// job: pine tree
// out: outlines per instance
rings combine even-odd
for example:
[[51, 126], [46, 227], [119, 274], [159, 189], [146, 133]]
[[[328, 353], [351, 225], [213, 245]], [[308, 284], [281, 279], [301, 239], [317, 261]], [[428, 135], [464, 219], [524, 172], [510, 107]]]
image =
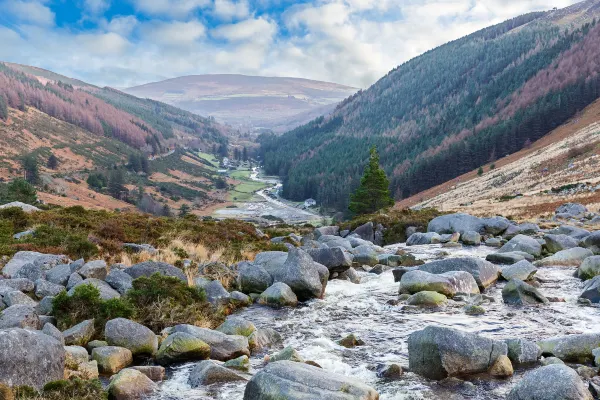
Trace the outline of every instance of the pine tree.
[[112, 171], [109, 177], [108, 186], [108, 191], [111, 196], [118, 199], [122, 199], [123, 193], [127, 190], [124, 186], [124, 176], [121, 170], [117, 169], [117, 170]]
[[246, 147], [243, 148], [242, 157], [243, 161], [246, 162], [248, 161], [248, 151]]
[[393, 205], [394, 201], [390, 195], [389, 182], [384, 170], [379, 166], [379, 156], [374, 145], [370, 151], [370, 159], [368, 164], [361, 179], [360, 186], [350, 198], [349, 210], [356, 215], [368, 214], [373, 213], [382, 209]]
[[190, 210], [190, 208], [187, 204], [183, 204], [180, 208], [179, 212], [179, 216], [182, 217], [184, 217], [189, 214]]
[[37, 158], [32, 155], [28, 155], [23, 160], [23, 166], [25, 178], [26, 181], [35, 186], [39, 181], [39, 171]]
[[7, 120], [8, 116], [8, 109], [6, 100], [4, 96], [0, 94], [0, 120]]
[[482, 176], [484, 172], [482, 167], [479, 167], [478, 172], [477, 170], [477, 175], [480, 176]]
[[48, 159], [47, 162], [47, 167], [50, 169], [55, 170], [58, 166], [58, 158], [53, 154], [51, 154]]

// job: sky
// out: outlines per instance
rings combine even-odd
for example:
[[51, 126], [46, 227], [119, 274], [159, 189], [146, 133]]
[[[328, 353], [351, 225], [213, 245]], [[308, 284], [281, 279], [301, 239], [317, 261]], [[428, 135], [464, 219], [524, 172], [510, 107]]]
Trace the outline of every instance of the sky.
[[441, 44], [521, 14], [575, 4], [577, 0], [261, 0], [0, 0], [0, 60], [37, 66], [97, 85], [123, 88], [185, 75], [227, 73], [268, 76], [289, 76], [333, 82], [365, 89], [397, 66]]

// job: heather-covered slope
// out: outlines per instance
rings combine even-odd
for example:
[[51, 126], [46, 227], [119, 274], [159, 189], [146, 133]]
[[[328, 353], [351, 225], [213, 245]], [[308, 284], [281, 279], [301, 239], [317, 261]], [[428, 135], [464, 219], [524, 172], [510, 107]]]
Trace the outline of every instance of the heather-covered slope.
[[414, 194], [467, 172], [494, 159], [514, 152], [543, 136], [598, 98], [600, 63], [600, 27], [596, 23], [599, 0], [591, 0], [566, 9], [545, 13], [528, 14], [478, 32], [435, 49], [398, 67], [371, 87], [346, 100], [328, 117], [318, 119], [279, 138], [267, 135], [260, 138], [267, 172], [284, 176], [284, 196], [297, 200], [313, 197], [323, 204], [342, 209], [346, 209], [348, 195], [357, 185], [371, 145], [377, 145], [381, 155], [381, 161], [392, 182], [392, 191], [398, 199]]

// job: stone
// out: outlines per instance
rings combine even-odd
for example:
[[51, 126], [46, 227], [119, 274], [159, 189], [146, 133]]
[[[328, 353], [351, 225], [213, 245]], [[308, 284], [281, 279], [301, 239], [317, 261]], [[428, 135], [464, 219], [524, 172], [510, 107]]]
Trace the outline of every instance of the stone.
[[356, 265], [364, 265], [373, 266], [377, 264], [379, 260], [379, 255], [376, 247], [370, 243], [366, 245], [361, 245], [354, 248], [351, 251], [353, 255], [353, 263]]
[[230, 294], [230, 300], [234, 305], [241, 306], [248, 306], [252, 304], [252, 302], [251, 298], [247, 295], [241, 292], [237, 291], [232, 291]]
[[94, 321], [92, 320], [86, 320], [68, 329], [63, 332], [63, 337], [64, 335], [66, 345], [86, 346], [87, 344], [95, 334]]
[[188, 382], [192, 388], [196, 388], [217, 383], [225, 383], [239, 381], [245, 381], [246, 379], [233, 371], [210, 360], [204, 360], [195, 365], [190, 372]]
[[60, 264], [46, 271], [46, 280], [52, 283], [59, 285], [66, 286], [70, 275], [71, 275], [70, 264]]
[[320, 237], [324, 235], [328, 235], [337, 236], [339, 233], [340, 228], [337, 226], [323, 226], [325, 227], [320, 227], [315, 229], [314, 233], [315, 239], [319, 239]]
[[214, 305], [224, 305], [229, 303], [230, 297], [229, 292], [223, 287], [222, 283], [218, 280], [203, 282], [202, 278], [195, 280], [195, 282], [197, 287], [204, 289], [206, 294], [206, 298], [208, 302]]
[[261, 265], [253, 263], [243, 262], [238, 265], [238, 285], [241, 291], [245, 293], [261, 293], [273, 284], [273, 278]]
[[366, 241], [373, 242], [374, 242], [375, 238], [375, 233], [374, 226], [373, 222], [370, 221], [356, 228], [352, 233], [352, 235], [355, 235]]
[[151, 380], [155, 382], [160, 382], [164, 380], [166, 372], [165, 368], [161, 366], [134, 366], [129, 368], [139, 371], [145, 375]]
[[594, 365], [598, 367], [600, 367], [600, 348], [595, 348], [597, 349], [592, 350], [592, 355], [594, 358]]
[[24, 278], [17, 278], [13, 279], [0, 279], [0, 291], [3, 287], [7, 287], [18, 291], [25, 292], [32, 292], [35, 286], [34, 282], [28, 279]]
[[22, 386], [29, 386], [39, 390], [49, 382], [63, 379], [65, 364], [65, 350], [62, 343], [52, 337], [41, 332], [16, 328], [0, 330], [0, 377], [0, 383], [11, 387]]
[[89, 355], [86, 349], [82, 347], [78, 346], [65, 346], [65, 367], [69, 369], [77, 371], [80, 364], [89, 362]]
[[466, 245], [480, 245], [481, 243], [481, 236], [478, 232], [472, 231], [467, 231], [461, 234], [461, 241]]
[[46, 296], [39, 302], [36, 308], [36, 312], [40, 315], [51, 315], [53, 311], [53, 303], [54, 297], [52, 296]]
[[564, 365], [548, 365], [529, 372], [515, 385], [506, 398], [508, 400], [592, 400], [592, 397], [585, 384], [574, 370]]
[[590, 235], [591, 232], [581, 228], [573, 226], [563, 225], [555, 229], [549, 231], [550, 234], [563, 234], [575, 238], [573, 239], [581, 240]]
[[340, 346], [342, 346], [346, 348], [353, 348], [359, 346], [365, 345], [364, 341], [354, 334], [350, 334], [345, 337], [337, 342]]
[[541, 254], [541, 244], [533, 238], [531, 237], [520, 234], [519, 233], [497, 251], [500, 253], [506, 253], [510, 252], [521, 251], [530, 254], [535, 257], [539, 257]]
[[579, 278], [584, 280], [588, 280], [592, 279], [600, 274], [600, 256], [592, 256], [585, 259], [580, 266], [578, 270], [577, 274]]
[[41, 328], [41, 323], [37, 313], [35, 311], [33, 306], [21, 304], [17, 304], [0, 311], [0, 330], [14, 328], [19, 328], [37, 330]]
[[[29, 251], [20, 251], [15, 254], [2, 270], [2, 273], [10, 278], [14, 278], [18, 271], [24, 266], [28, 264], [33, 264], [34, 266], [49, 267], [44, 269], [49, 269], [54, 266], [67, 259], [64, 255], [57, 255], [45, 254]], [[42, 276], [31, 279], [34, 281]]]
[[348, 268], [345, 272], [338, 274], [338, 279], [342, 280], [346, 280], [351, 282], [355, 284], [360, 284], [361, 282], [361, 277], [353, 267]]
[[514, 264], [520, 261], [525, 260], [530, 261], [530, 262], [534, 261], [535, 257], [527, 253], [523, 252], [507, 252], [505, 253], [494, 253], [486, 255], [486, 260], [494, 263], [501, 264]]
[[157, 362], [162, 365], [168, 365], [181, 362], [206, 359], [210, 357], [211, 350], [209, 345], [200, 339], [186, 332], [175, 332], [167, 337], [161, 344], [156, 356]]
[[592, 279], [587, 281], [583, 288], [583, 292], [580, 297], [580, 299], [586, 300], [592, 303], [600, 303], [600, 276], [597, 276]]
[[210, 346], [211, 353], [210, 358], [214, 360], [227, 361], [245, 355], [250, 356], [248, 338], [238, 335], [229, 335], [213, 330], [197, 327], [190, 325], [178, 325], [172, 328], [172, 332], [184, 332], [190, 334], [203, 341]]
[[121, 295], [123, 295], [132, 288], [133, 279], [130, 275], [125, 272], [121, 270], [115, 269], [111, 269], [104, 280], [107, 283]]
[[321, 298], [324, 294], [325, 289], [329, 275], [328, 269], [324, 266], [313, 261], [310, 255], [301, 249], [291, 249], [284, 264], [279, 268], [269, 271], [275, 282], [282, 282], [289, 286], [297, 297], [299, 301], [305, 301], [314, 298]]
[[13, 290], [12, 289], [3, 293], [1, 297], [4, 303], [8, 307], [19, 305], [25, 305], [33, 307], [37, 307], [37, 303], [31, 298], [25, 294], [19, 291]]
[[325, 247], [329, 248], [340, 247], [350, 251], [356, 246], [357, 241], [361, 245], [374, 245], [371, 243], [363, 240], [359, 238], [350, 236], [347, 238], [343, 238], [336, 236], [323, 235], [318, 239], [319, 247]]
[[441, 243], [441, 239], [440, 235], [434, 232], [423, 233], [417, 232], [409, 237], [406, 242], [406, 246], [425, 245], [433, 244], [437, 243]]
[[508, 229], [512, 224], [507, 218], [497, 216], [495, 217], [487, 218], [483, 218], [482, 221], [484, 225], [484, 233], [492, 235], [500, 235]]
[[585, 380], [589, 380], [598, 375], [598, 369], [596, 368], [591, 367], [587, 366], [581, 366], [576, 369], [576, 370], [579, 376]]
[[484, 233], [486, 225], [483, 220], [477, 217], [462, 213], [457, 213], [455, 214], [450, 214], [437, 217], [429, 222], [427, 230], [429, 232], [435, 232], [439, 234], [451, 234], [455, 232], [462, 234], [465, 232], [472, 231], [480, 233]]
[[47, 335], [52, 337], [58, 341], [64, 346], [65, 342], [64, 337], [61, 331], [52, 324], [50, 323], [45, 323], [41, 331], [43, 333]]
[[289, 286], [284, 283], [280, 282], [276, 282], [270, 287], [261, 294], [258, 301], [259, 304], [277, 307], [284, 307], [288, 306], [295, 307], [298, 303], [298, 299], [295, 294]]
[[76, 286], [78, 284], [82, 282], [83, 282], [83, 278], [77, 273], [75, 272], [70, 275], [66, 286], [67, 290], [69, 290]]
[[86, 347], [90, 352], [95, 348], [108, 346], [108, 344], [106, 341], [100, 340], [91, 340], [86, 346]]
[[503, 234], [502, 236], [507, 239], [513, 238], [518, 235], [533, 235], [540, 231], [540, 229], [538, 225], [531, 223], [525, 223], [517, 225], [511, 224]]
[[71, 272], [72, 273], [78, 272], [85, 264], [85, 260], [82, 258], [72, 262], [69, 264]]
[[245, 372], [248, 372], [250, 369], [250, 362], [248, 356], [242, 356], [235, 359], [231, 360], [228, 361], [223, 364], [224, 367], [228, 368]]
[[542, 366], [553, 365], [564, 365], [564, 362], [558, 358], [556, 357], [543, 357], [540, 362]]
[[39, 279], [45, 279], [45, 273], [40, 265], [37, 265], [29, 263], [31, 264], [26, 264], [21, 267], [13, 276], [13, 278], [19, 278], [28, 279], [35, 282]]
[[262, 352], [274, 345], [278, 344], [282, 342], [282, 337], [278, 332], [271, 328], [260, 328], [255, 331], [248, 337], [249, 347], [253, 354]]
[[270, 356], [268, 360], [270, 362], [284, 361], [289, 361], [301, 363], [304, 363], [305, 361], [299, 353], [292, 347], [288, 346], [279, 352], [275, 354]]
[[40, 279], [35, 282], [35, 295], [41, 299], [48, 296], [55, 296], [67, 289], [64, 286], [47, 281], [47, 280]]
[[499, 248], [502, 246], [502, 242], [500, 239], [496, 238], [490, 238], [485, 241], [485, 245], [489, 247], [492, 247]]
[[509, 281], [513, 279], [516, 279], [524, 281], [532, 280], [537, 271], [537, 269], [533, 264], [526, 260], [522, 260], [514, 264], [503, 268], [502, 267], [501, 275], [505, 280]]
[[502, 291], [503, 300], [506, 304], [517, 305], [529, 305], [546, 304], [550, 301], [542, 295], [536, 288], [518, 279], [513, 279], [505, 285]]
[[172, 265], [165, 263], [161, 262], [149, 261], [139, 263], [123, 270], [128, 274], [134, 279], [144, 276], [149, 277], [155, 273], [158, 273], [165, 276], [169, 276], [176, 277], [185, 282], [187, 282], [187, 278], [182, 270]]
[[418, 270], [414, 270], [405, 273], [402, 277], [400, 283], [400, 293], [408, 293], [412, 294], [424, 291], [431, 291], [440, 293], [448, 297], [454, 297], [457, 293], [474, 294], [479, 294], [480, 292], [476, 281], [470, 273], [463, 271], [451, 271], [444, 273], [436, 274]]
[[590, 250], [596, 255], [600, 255], [600, 231], [595, 231], [581, 240], [579, 245]]
[[430, 379], [438, 380], [453, 376], [473, 374], [487, 372], [500, 356], [507, 356], [507, 347], [505, 343], [471, 333], [445, 327], [429, 326], [424, 329], [410, 334], [408, 339], [409, 369], [413, 372]]
[[345, 271], [352, 266], [353, 257], [348, 251], [340, 247], [334, 247], [332, 248], [326, 248], [310, 249], [306, 251], [312, 258], [316, 262], [321, 264], [328, 268], [329, 272], [332, 273], [336, 272], [340, 273]]
[[388, 365], [379, 365], [377, 369], [377, 376], [382, 379], [391, 380], [400, 380], [403, 374], [403, 370], [401, 366], [397, 364], [390, 364]]
[[576, 239], [570, 236], [562, 234], [546, 234], [544, 237], [545, 242], [544, 246], [549, 253], [556, 253], [562, 250], [573, 248], [578, 246], [579, 241]]
[[508, 348], [508, 356], [512, 363], [518, 366], [536, 363], [540, 357], [542, 352], [539, 346], [534, 342], [523, 339], [506, 339], [505, 342]]
[[155, 334], [149, 328], [130, 320], [123, 318], [117, 318], [107, 321], [105, 328], [105, 334], [106, 342], [111, 346], [123, 347], [131, 351], [133, 355], [147, 354], [152, 355], [156, 354], [158, 347], [158, 340]]
[[600, 346], [600, 333], [590, 333], [588, 334], [576, 334], [545, 339], [537, 342], [542, 351], [543, 356], [549, 355], [557, 357], [564, 361], [581, 362], [587, 362], [593, 359], [592, 351]]
[[589, 257], [594, 256], [591, 250], [579, 247], [575, 247], [570, 249], [560, 251], [551, 256], [535, 262], [536, 266], [575, 266], [579, 267], [584, 260]]
[[143, 373], [135, 369], [127, 368], [118, 373], [110, 382], [108, 389], [109, 394], [111, 399], [118, 400], [140, 400], [148, 398], [151, 394], [157, 390], [157, 385]]
[[407, 305], [426, 307], [438, 307], [445, 304], [448, 298], [444, 295], [433, 291], [421, 291], [414, 294], [407, 299]]
[[80, 275], [86, 279], [92, 278], [102, 280], [106, 278], [108, 272], [107, 269], [107, 263], [103, 260], [97, 260], [91, 261], [86, 263], [78, 272]]
[[464, 310], [466, 315], [476, 316], [485, 314], [486, 310], [482, 307], [478, 305], [470, 304], [466, 305], [465, 304]]
[[491, 376], [505, 378], [512, 376], [514, 374], [514, 370], [510, 359], [505, 355], [500, 355], [493, 364], [490, 368], [488, 372]]
[[99, 290], [101, 299], [104, 300], [109, 300], [121, 297], [120, 294], [107, 283], [101, 280], [93, 278], [89, 278], [82, 281], [73, 286], [68, 292], [69, 297], [73, 295], [76, 288], [85, 285], [91, 285], [95, 287]]
[[555, 211], [555, 214], [566, 214], [573, 217], [582, 217], [588, 212], [587, 208], [583, 205], [579, 203], [565, 203], [557, 208]]
[[133, 357], [131, 351], [125, 348], [114, 346], [107, 346], [93, 349], [91, 355], [92, 359], [98, 363], [98, 367], [101, 373], [112, 375], [117, 373], [128, 366], [133, 362]]
[[137, 254], [145, 252], [151, 255], [154, 255], [158, 253], [158, 250], [153, 246], [149, 244], [124, 243], [123, 244], [123, 248], [126, 250]]
[[240, 317], [230, 316], [220, 326], [215, 329], [227, 335], [238, 335], [248, 337], [257, 330], [256, 329], [255, 325], [251, 322]]
[[468, 257], [461, 258], [451, 258], [430, 262], [418, 267], [419, 270], [435, 274], [440, 274], [452, 271], [464, 271], [469, 273], [472, 275], [480, 289], [485, 289], [497, 281], [499, 275], [499, 271], [498, 267], [487, 261], [481, 259]]
[[320, 368], [310, 365], [288, 361], [271, 362], [263, 369], [253, 376], [246, 386], [243, 400], [271, 400], [278, 398], [289, 400], [321, 399], [334, 400], [379, 400], [379, 395], [375, 390], [352, 377], [348, 377], [331, 372], [327, 372]]

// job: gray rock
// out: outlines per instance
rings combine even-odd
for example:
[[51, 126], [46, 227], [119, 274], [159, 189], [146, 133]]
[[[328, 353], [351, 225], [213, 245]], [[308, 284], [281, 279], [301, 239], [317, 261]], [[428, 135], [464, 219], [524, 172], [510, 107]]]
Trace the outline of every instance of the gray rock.
[[97, 260], [91, 261], [86, 263], [78, 272], [81, 276], [87, 279], [92, 278], [102, 280], [106, 278], [108, 272], [107, 269], [107, 263], [103, 260]]
[[251, 350], [252, 354], [260, 353], [273, 346], [282, 343], [282, 337], [278, 332], [271, 328], [260, 328], [253, 332], [248, 338], [249, 345]]
[[92, 360], [97, 361], [100, 372], [110, 375], [115, 374], [133, 363], [133, 357], [131, 351], [125, 348], [113, 346], [97, 347], [93, 349], [91, 355]]
[[364, 240], [371, 242], [374, 242], [375, 238], [375, 235], [374, 226], [372, 222], [368, 222], [356, 228], [352, 233], [352, 234], [357, 236]]
[[551, 253], [556, 253], [562, 250], [573, 248], [578, 246], [579, 241], [576, 239], [570, 236], [562, 234], [557, 235], [555, 234], [548, 234], [544, 236], [546, 250]]
[[494, 253], [486, 255], [486, 260], [494, 263], [501, 264], [513, 264], [523, 260], [526, 260], [532, 262], [536, 258], [530, 254], [524, 252], [516, 251], [518, 252]]
[[441, 237], [438, 233], [434, 232], [423, 233], [417, 232], [412, 235], [407, 239], [406, 244], [407, 246], [422, 245], [441, 243]]
[[331, 248], [309, 249], [307, 252], [315, 262], [319, 263], [327, 267], [331, 273], [336, 272], [340, 273], [345, 271], [352, 266], [353, 257], [348, 251], [340, 247]]
[[550, 301], [542, 295], [536, 288], [518, 279], [513, 279], [505, 285], [502, 291], [503, 300], [506, 304], [517, 305], [527, 305], [546, 304]]
[[291, 361], [295, 362], [304, 363], [305, 361], [299, 353], [292, 347], [288, 346], [279, 352], [270, 356], [269, 358], [269, 362], [286, 361]]
[[375, 247], [370, 243], [367, 245], [361, 245], [356, 247], [352, 249], [353, 259], [353, 263], [359, 265], [364, 265], [373, 266], [377, 265], [379, 257]]
[[447, 301], [447, 297], [444, 295], [437, 292], [431, 291], [421, 291], [416, 293], [409, 297], [406, 301], [407, 305], [413, 306], [424, 307], [438, 307], [444, 305]]
[[499, 235], [506, 231], [507, 228], [512, 225], [511, 221], [503, 217], [496, 216], [498, 217], [486, 218], [482, 219], [484, 226], [484, 233], [495, 235]]
[[205, 328], [201, 328], [190, 325], [178, 325], [172, 328], [172, 332], [182, 332], [187, 333], [201, 340], [210, 346], [211, 354], [211, 359], [222, 361], [226, 361], [232, 359], [245, 355], [250, 356], [248, 340], [246, 337], [238, 335], [227, 335], [223, 333]]
[[350, 281], [351, 282], [355, 284], [360, 284], [361, 282], [361, 278], [360, 276], [354, 268], [350, 267], [347, 271], [344, 272], [339, 274], [337, 279]]
[[46, 280], [40, 279], [35, 282], [35, 294], [39, 299], [49, 296], [55, 296], [65, 290], [64, 286], [50, 282]]
[[580, 279], [587, 280], [592, 279], [600, 274], [600, 256], [592, 256], [585, 259], [580, 266], [578, 270], [578, 276]]
[[[13, 257], [4, 267], [2, 271], [7, 277], [13, 278], [22, 267], [27, 264], [31, 264], [42, 267], [42, 269], [49, 269], [54, 266], [67, 259], [64, 255], [52, 255], [29, 251], [21, 251], [16, 253]], [[39, 278], [31, 279], [34, 281]]]
[[600, 255], [600, 231], [595, 231], [581, 240], [580, 242], [580, 246], [590, 249], [594, 254], [599, 255]]
[[506, 253], [510, 252], [521, 251], [532, 255], [535, 257], [539, 257], [541, 254], [541, 244], [533, 238], [520, 234], [518, 234], [506, 243], [503, 247], [499, 249], [498, 253]]
[[513, 279], [518, 279], [524, 281], [531, 280], [536, 273], [537, 269], [533, 264], [526, 260], [522, 260], [512, 265], [508, 266], [502, 268], [501, 275], [505, 280], [509, 281]]
[[80, 271], [81, 269], [85, 264], [85, 260], [82, 258], [80, 259], [79, 259], [70, 263], [69, 265], [70, 267], [71, 273], [74, 273]]
[[507, 339], [505, 342], [508, 348], [508, 356], [514, 366], [520, 365], [524, 365], [536, 363], [542, 354], [540, 347], [536, 343], [522, 339]]
[[157, 362], [162, 365], [168, 365], [181, 362], [206, 359], [210, 357], [211, 351], [210, 346], [202, 340], [195, 336], [185, 332], [176, 332], [169, 335], [161, 344], [156, 357]]
[[581, 240], [590, 235], [590, 232], [584, 229], [573, 226], [563, 225], [555, 229], [549, 231], [550, 234], [563, 234], [571, 237], [578, 240]]
[[260, 296], [258, 301], [260, 304], [277, 307], [284, 307], [289, 306], [294, 307], [298, 304], [298, 299], [296, 295], [289, 286], [282, 282], [276, 282], [264, 291]]
[[329, 275], [327, 268], [313, 261], [310, 255], [300, 249], [293, 249], [289, 251], [288, 256], [282, 267], [272, 271], [268, 271], [276, 282], [282, 282], [289, 286], [298, 298], [299, 302], [315, 298], [321, 298], [324, 294], [325, 289]]
[[412, 294], [424, 291], [431, 291], [441, 293], [448, 297], [454, 297], [457, 293], [474, 294], [479, 294], [480, 292], [476, 281], [470, 273], [463, 271], [451, 271], [441, 274], [434, 274], [419, 270], [406, 272], [402, 277], [400, 283], [400, 293], [408, 293]]
[[593, 357], [592, 351], [600, 346], [600, 333], [592, 333], [588, 334], [576, 334], [550, 338], [542, 340], [537, 343], [540, 347], [543, 355], [549, 355], [557, 357], [564, 361], [581, 362], [591, 361]]
[[462, 234], [461, 235], [461, 241], [466, 245], [480, 245], [481, 243], [481, 236], [478, 232], [472, 231], [467, 231]]
[[154, 355], [158, 349], [158, 341], [157, 337], [151, 330], [144, 326], [133, 321], [123, 318], [116, 318], [107, 322], [105, 326], [105, 336], [107, 343], [111, 346], [116, 346], [125, 348], [131, 351], [133, 355], [145, 354]]
[[54, 297], [52, 296], [46, 296], [39, 302], [36, 308], [37, 313], [40, 315], [50, 315], [52, 314]]
[[134, 279], [136, 279], [142, 276], [148, 277], [156, 273], [167, 276], [171, 276], [176, 277], [185, 282], [187, 282], [187, 278], [182, 270], [172, 265], [162, 262], [149, 261], [136, 264], [124, 270], [128, 274]]
[[24, 278], [17, 278], [15, 279], [0, 279], [0, 288], [5, 287], [11, 288], [23, 292], [32, 292], [35, 286], [34, 282], [28, 279]]
[[151, 245], [149, 244], [124, 243], [123, 246], [124, 249], [129, 251], [133, 253], [140, 253], [145, 252], [151, 255], [154, 255], [158, 253], [157, 249]]
[[9, 386], [30, 386], [39, 390], [48, 382], [64, 379], [65, 353], [63, 345], [57, 340], [43, 333], [21, 329], [0, 330], [0, 372], [0, 383]]
[[538, 225], [531, 223], [524, 223], [519, 225], [513, 225], [511, 224], [503, 234], [502, 236], [507, 239], [513, 238], [518, 235], [533, 235], [540, 231], [540, 229]]
[[108, 391], [111, 399], [118, 400], [136, 400], [149, 398], [157, 389], [157, 385], [142, 372], [131, 368], [125, 368], [112, 378], [108, 387]]
[[85, 346], [91, 339], [95, 333], [94, 322], [93, 320], [86, 320], [68, 329], [63, 332], [63, 336], [65, 340], [65, 344], [70, 345]]
[[196, 388], [218, 383], [225, 383], [239, 381], [243, 381], [247, 380], [230, 369], [229, 369], [217, 364], [210, 360], [205, 360], [198, 363], [191, 369], [188, 381], [192, 388]]
[[71, 289], [82, 282], [83, 282], [83, 278], [77, 273], [75, 272], [70, 275], [66, 286], [67, 290], [69, 290]]
[[341, 247], [349, 251], [351, 251], [353, 247], [350, 240], [355, 240], [353, 241], [359, 240], [363, 243], [367, 243], [371, 245], [371, 243], [363, 240], [359, 238], [352, 238], [354, 239], [346, 238], [342, 238], [337, 236], [323, 235], [318, 240], [319, 243], [326, 247]]
[[593, 254], [591, 250], [579, 247], [575, 247], [570, 249], [560, 251], [551, 256], [535, 262], [536, 266], [580, 266], [583, 261], [587, 258], [593, 256]]
[[[351, 248], [355, 248], [364, 245], [369, 246], [373, 246], [373, 243], [370, 242], [362, 239], [360, 237], [352, 236], [348, 236], [347, 239], [351, 246]], [[342, 248], [346, 248], [346, 246], [341, 246]]]
[[41, 326], [43, 327], [46, 323], [50, 323], [54, 325], [58, 324], [57, 323], [56, 318], [52, 317], [54, 316], [43, 315], [39, 315], [40, 325]]
[[229, 292], [224, 288], [220, 281], [215, 280], [200, 284], [196, 283], [197, 287], [203, 288], [206, 294], [207, 301], [214, 305], [220, 305], [229, 303], [230, 297]]
[[483, 220], [477, 217], [461, 213], [455, 213], [434, 218], [428, 225], [427, 232], [435, 232], [439, 234], [451, 234], [455, 232], [461, 233], [461, 236], [464, 232], [473, 231], [483, 233], [486, 225]]
[[54, 338], [60, 342], [64, 347], [65, 344], [64, 337], [61, 331], [52, 324], [50, 323], [45, 323], [41, 331], [43, 333]]
[[140, 372], [147, 376], [151, 380], [155, 382], [159, 382], [164, 380], [166, 371], [164, 367], [160, 366], [133, 366], [130, 368]]
[[336, 374], [311, 365], [289, 361], [271, 362], [263, 369], [253, 376], [247, 385], [244, 394], [244, 400], [272, 400], [276, 398], [291, 400], [324, 399], [331, 400], [379, 400], [379, 394], [372, 388], [358, 381], [354, 378]]
[[35, 312], [35, 308], [29, 305], [17, 304], [9, 307], [0, 312], [0, 330], [4, 329], [17, 328], [30, 329], [37, 330], [41, 328], [41, 323], [37, 313]]
[[25, 305], [34, 307], [38, 304], [35, 301], [25, 294], [19, 291], [14, 290], [10, 289], [9, 291], [5, 291], [1, 296], [4, 303], [8, 308], [15, 305]]
[[28, 279], [32, 281], [36, 281], [36, 280], [45, 278], [45, 273], [40, 265], [37, 265], [30, 263], [22, 266], [13, 276], [15, 278], [23, 278]]
[[252, 302], [251, 298], [247, 295], [241, 292], [237, 291], [232, 291], [230, 294], [230, 299], [234, 304], [242, 306], [248, 306], [252, 304]]
[[499, 268], [487, 261], [476, 258], [463, 257], [465, 258], [449, 258], [428, 263], [418, 267], [419, 270], [436, 274], [445, 273], [451, 271], [462, 271], [469, 272], [475, 279], [481, 290], [488, 287], [497, 281], [499, 274]]
[[548, 365], [526, 373], [522, 380], [517, 383], [507, 396], [506, 400], [592, 400], [592, 397], [585, 384], [574, 370], [564, 365]]
[[256, 255], [255, 259], [253, 264], [261, 267], [271, 275], [271, 271], [276, 271], [280, 269], [286, 261], [288, 256], [288, 252], [276, 251], [271, 251], [267, 252], [262, 252]]
[[123, 295], [132, 288], [133, 279], [130, 275], [125, 272], [121, 270], [115, 269], [111, 269], [104, 280], [107, 283], [120, 294]]
[[[273, 283], [273, 279], [269, 273], [259, 264], [255, 263], [243, 262], [238, 265], [238, 284], [242, 292], [247, 293], [261, 293], [269, 287]], [[287, 253], [283, 253], [285, 256], [287, 259]]]
[[583, 205], [579, 203], [567, 203], [560, 206], [555, 210], [555, 214], [566, 214], [572, 217], [582, 217], [588, 212], [587, 208]]
[[408, 339], [409, 369], [413, 372], [430, 379], [440, 380], [448, 377], [486, 372], [494, 364], [498, 357], [507, 355], [507, 347], [505, 343], [470, 333], [444, 327], [429, 326], [424, 329], [410, 334]]
[[592, 303], [600, 303], [600, 276], [597, 276], [592, 279], [586, 282], [583, 289], [583, 292], [579, 298], [588, 300]]
[[26, 237], [31, 236], [35, 234], [35, 230], [30, 229], [22, 232], [17, 233], [13, 235], [13, 239], [18, 240], [20, 240]]
[[324, 235], [328, 235], [337, 236], [339, 233], [339, 227], [337, 226], [323, 226], [325, 227], [316, 228], [314, 232], [315, 239], [319, 239], [320, 237]]
[[108, 300], [116, 298], [120, 298], [120, 294], [115, 290], [107, 283], [103, 281], [94, 278], [86, 279], [72, 287], [68, 292], [68, 296], [72, 296], [77, 287], [85, 285], [91, 285], [97, 288], [100, 292], [100, 297], [104, 300]]
[[230, 335], [239, 335], [248, 337], [257, 330], [253, 323], [240, 317], [231, 316], [226, 319], [224, 323], [219, 326], [216, 330], [225, 334]]
[[502, 243], [500, 239], [496, 238], [490, 238], [485, 241], [485, 245], [489, 247], [494, 247], [498, 248], [502, 246]]
[[59, 264], [46, 272], [46, 280], [52, 283], [64, 286], [66, 286], [70, 276], [71, 272], [69, 264]]

